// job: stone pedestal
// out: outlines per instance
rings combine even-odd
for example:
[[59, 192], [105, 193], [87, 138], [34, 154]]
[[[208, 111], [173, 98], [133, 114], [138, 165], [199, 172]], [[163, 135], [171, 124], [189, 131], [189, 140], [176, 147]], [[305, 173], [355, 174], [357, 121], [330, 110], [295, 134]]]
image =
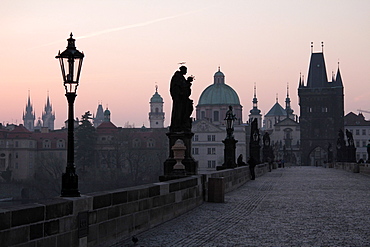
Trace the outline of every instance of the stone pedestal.
[[[195, 175], [197, 174], [198, 166], [198, 162], [194, 160], [195, 159], [191, 156], [192, 144], [192, 138], [195, 133], [189, 132], [170, 132], [166, 134], [169, 139], [169, 155], [168, 159], [164, 163], [164, 175], [159, 177], [160, 181], [164, 181], [181, 178], [186, 176]], [[186, 148], [185, 152], [185, 156], [181, 163], [185, 166], [185, 170], [175, 170], [173, 169], [177, 162], [174, 157], [174, 153], [172, 149], [178, 139], [182, 140]]]
[[221, 142], [223, 142], [225, 146], [224, 151], [224, 162], [222, 166], [218, 166], [217, 165], [216, 170], [231, 169], [232, 169], [238, 166], [237, 165], [235, 161], [236, 157], [236, 153], [235, 152], [236, 148], [236, 144], [238, 141], [233, 138], [226, 138], [226, 139]]

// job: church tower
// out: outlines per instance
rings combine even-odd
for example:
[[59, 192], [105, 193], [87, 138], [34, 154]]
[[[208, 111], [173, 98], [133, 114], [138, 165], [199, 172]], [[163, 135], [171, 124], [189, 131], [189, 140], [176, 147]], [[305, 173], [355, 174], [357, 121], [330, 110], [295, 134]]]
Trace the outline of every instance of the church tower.
[[285, 110], [288, 118], [290, 118], [294, 120], [294, 116], [293, 114], [294, 110], [291, 107], [291, 102], [289, 94], [289, 85], [287, 85], [287, 96], [285, 101], [286, 105]]
[[103, 108], [101, 103], [99, 103], [97, 110], [96, 115], [97, 116], [93, 117], [93, 123], [95, 128], [97, 128], [104, 120], [104, 113]]
[[33, 107], [30, 100], [30, 93], [29, 91], [28, 98], [28, 102], [25, 109], [25, 112], [23, 112], [23, 118], [24, 126], [30, 131], [34, 131], [35, 114], [33, 110]]
[[261, 110], [258, 109], [258, 104], [257, 106], [258, 101], [256, 95], [256, 85], [254, 85], [254, 97], [252, 101], [253, 105], [253, 107], [250, 111], [249, 118], [249, 123], [253, 123], [251, 122], [255, 119], [257, 119], [258, 127], [258, 129], [260, 129], [262, 125], [262, 119]]
[[50, 130], [54, 130], [55, 113], [53, 112], [51, 103], [50, 102], [49, 95], [48, 93], [47, 99], [46, 106], [45, 104], [44, 110], [42, 114], [43, 127], [47, 127]]
[[150, 100], [150, 110], [149, 114], [150, 128], [164, 128], [164, 124], [165, 114], [163, 111], [163, 99], [158, 93], [158, 86], [156, 86], [156, 91], [155, 93]]
[[311, 56], [306, 86], [301, 76], [299, 83], [298, 94], [299, 98], [300, 112], [301, 150], [302, 165], [321, 165], [329, 159], [328, 150], [331, 145], [333, 152], [333, 157], [336, 157], [335, 148], [339, 130], [344, 128], [344, 89], [339, 69], [335, 81], [333, 75], [333, 81], [328, 81], [323, 51], [314, 53], [312, 42], [311, 45]]

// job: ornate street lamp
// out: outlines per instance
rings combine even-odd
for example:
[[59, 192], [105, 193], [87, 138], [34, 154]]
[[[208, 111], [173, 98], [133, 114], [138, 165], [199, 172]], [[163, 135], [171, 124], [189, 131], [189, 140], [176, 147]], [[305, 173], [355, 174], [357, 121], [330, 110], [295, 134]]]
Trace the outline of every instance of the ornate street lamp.
[[74, 163], [74, 102], [77, 95], [76, 94], [77, 88], [79, 84], [79, 80], [84, 54], [77, 50], [75, 46], [75, 38], [74, 40], [72, 32], [69, 39], [67, 39], [68, 43], [67, 49], [61, 53], [59, 52], [56, 58], [59, 59], [63, 80], [64, 85], [66, 92], [65, 96], [66, 96], [68, 103], [68, 136], [67, 157], [67, 161], [66, 172], [62, 176], [62, 184], [61, 197], [79, 197], [80, 193], [78, 189], [78, 177], [76, 173], [76, 169]]

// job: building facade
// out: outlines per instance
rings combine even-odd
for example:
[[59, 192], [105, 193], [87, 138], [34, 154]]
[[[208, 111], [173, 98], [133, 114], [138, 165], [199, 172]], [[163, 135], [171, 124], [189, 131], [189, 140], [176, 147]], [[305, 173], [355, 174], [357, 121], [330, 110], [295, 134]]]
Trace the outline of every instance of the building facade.
[[367, 146], [370, 142], [370, 121], [365, 119], [364, 115], [360, 112], [357, 116], [355, 113], [351, 112], [344, 116], [344, 128], [352, 133], [354, 142], [356, 149], [356, 160], [359, 161], [362, 159], [363, 161], [367, 161], [369, 158], [367, 152]]

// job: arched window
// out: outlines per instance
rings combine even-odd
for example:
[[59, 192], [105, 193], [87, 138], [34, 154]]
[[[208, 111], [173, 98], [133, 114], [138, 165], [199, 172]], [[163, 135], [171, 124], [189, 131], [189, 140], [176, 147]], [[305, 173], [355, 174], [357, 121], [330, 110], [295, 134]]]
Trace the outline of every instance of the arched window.
[[155, 146], [155, 142], [154, 139], [150, 138], [149, 138], [147, 142], [147, 147], [154, 147]]
[[65, 148], [65, 140], [61, 139], [60, 138], [57, 142], [57, 147], [60, 148]]
[[51, 148], [51, 141], [47, 139], [43, 140], [43, 148]]
[[133, 147], [136, 148], [137, 148], [141, 146], [141, 143], [139, 139], [137, 138], [136, 137], [133, 141]]

